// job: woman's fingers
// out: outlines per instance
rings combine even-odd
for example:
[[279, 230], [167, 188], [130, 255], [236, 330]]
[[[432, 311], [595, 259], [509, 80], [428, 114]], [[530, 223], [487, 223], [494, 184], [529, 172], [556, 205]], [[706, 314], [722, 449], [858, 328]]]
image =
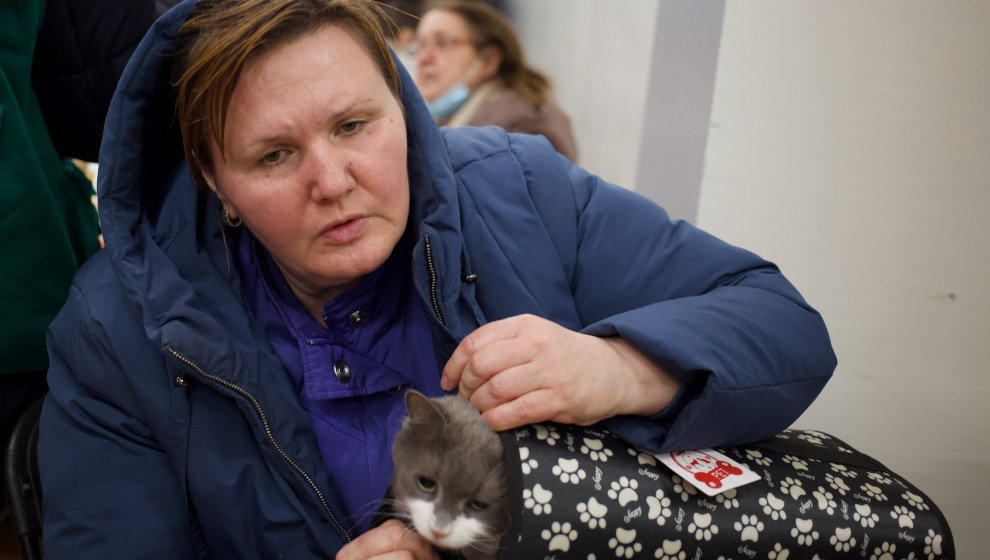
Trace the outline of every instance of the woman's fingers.
[[523, 316], [517, 316], [489, 323], [478, 328], [462, 340], [451, 356], [444, 369], [441, 381], [441, 385], [444, 390], [451, 390], [461, 385], [463, 376], [473, 357], [495, 342], [513, 340], [519, 332], [519, 324]]
[[438, 556], [431, 544], [418, 534], [408, 528], [398, 520], [389, 520], [361, 535], [341, 549], [336, 556], [336, 560], [368, 560], [373, 559], [384, 560], [388, 559], [397, 560], [438, 560]]
[[522, 363], [505, 369], [501, 369], [487, 379], [471, 393], [469, 400], [476, 409], [483, 412], [511, 401], [525, 394], [541, 388], [543, 382], [539, 368], [530, 363]]
[[483, 419], [496, 431], [506, 430], [529, 424], [551, 420], [551, 421], [568, 422], [560, 414], [562, 405], [559, 400], [555, 399], [553, 391], [545, 390], [537, 390], [523, 395], [513, 400], [486, 411], [482, 414]]
[[[488, 388], [489, 392], [494, 388], [496, 393], [501, 389], [511, 390], [513, 387], [502, 385], [510, 379], [494, 381], [505, 373], [514, 369], [531, 365], [539, 358], [534, 353], [532, 346], [515, 338], [510, 340], [497, 340], [474, 353], [471, 357], [463, 371], [459, 385], [460, 393], [467, 398], [472, 399], [477, 391], [483, 389], [491, 383], [496, 381], [497, 386]], [[519, 392], [512, 392], [511, 397], [518, 396]], [[503, 394], [497, 396], [503, 398], [510, 395]]]

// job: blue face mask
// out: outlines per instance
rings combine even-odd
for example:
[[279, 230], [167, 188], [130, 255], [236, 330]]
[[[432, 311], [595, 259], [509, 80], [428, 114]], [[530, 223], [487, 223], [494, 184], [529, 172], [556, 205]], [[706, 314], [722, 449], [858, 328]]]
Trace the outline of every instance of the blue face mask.
[[428, 109], [433, 118], [438, 121], [451, 115], [459, 109], [468, 99], [470, 95], [470, 91], [464, 82], [460, 81], [455, 84], [450, 88], [434, 100], [427, 102]]

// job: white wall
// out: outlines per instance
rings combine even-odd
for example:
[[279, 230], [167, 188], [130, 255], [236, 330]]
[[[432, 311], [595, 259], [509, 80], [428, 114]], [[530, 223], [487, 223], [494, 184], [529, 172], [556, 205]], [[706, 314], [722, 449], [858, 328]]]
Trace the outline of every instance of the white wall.
[[579, 163], [587, 169], [614, 183], [630, 188], [635, 184], [655, 25], [658, 3], [650, 0], [511, 0], [506, 3], [530, 62], [553, 80], [556, 100], [572, 120], [579, 152]]
[[986, 558], [990, 467], [990, 219], [990, 16], [990, 2], [853, 1], [803, 2], [767, 0], [726, 4], [698, 222], [703, 228], [776, 261], [827, 320], [840, 363], [834, 379], [797, 425], [829, 431], [871, 453], [926, 491], [942, 508], [956, 536], [960, 559]]
[[662, 0], [659, 5], [654, 35], [653, 54], [644, 113], [642, 138], [635, 190], [662, 205], [672, 218], [695, 222], [697, 215], [702, 177], [725, 2], [721, 0]]

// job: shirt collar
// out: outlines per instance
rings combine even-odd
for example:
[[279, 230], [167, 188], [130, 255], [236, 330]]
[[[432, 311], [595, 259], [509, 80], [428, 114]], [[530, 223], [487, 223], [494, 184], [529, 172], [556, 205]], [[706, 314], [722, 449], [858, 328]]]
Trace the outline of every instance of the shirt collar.
[[408, 282], [410, 259], [410, 243], [404, 235], [387, 260], [355, 286], [325, 303], [323, 309], [324, 327], [309, 312], [296, 295], [268, 250], [248, 231], [244, 230], [238, 253], [239, 264], [244, 264], [253, 260], [259, 265], [263, 287], [295, 338], [325, 338], [329, 336], [336, 343], [353, 346], [356, 341], [350, 340], [359, 322], [365, 336], [387, 329], [400, 308], [401, 288]]

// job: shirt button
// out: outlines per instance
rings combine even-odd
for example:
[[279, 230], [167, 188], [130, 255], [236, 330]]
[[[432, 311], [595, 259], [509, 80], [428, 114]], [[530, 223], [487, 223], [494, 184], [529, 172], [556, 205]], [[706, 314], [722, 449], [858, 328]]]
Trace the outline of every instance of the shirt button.
[[368, 319], [368, 315], [366, 312], [358, 310], [350, 314], [347, 320], [348, 325], [352, 328], [356, 328], [364, 326]]
[[349, 366], [346, 362], [339, 360], [333, 363], [333, 368], [334, 374], [341, 383], [347, 383], [351, 378], [351, 371]]

